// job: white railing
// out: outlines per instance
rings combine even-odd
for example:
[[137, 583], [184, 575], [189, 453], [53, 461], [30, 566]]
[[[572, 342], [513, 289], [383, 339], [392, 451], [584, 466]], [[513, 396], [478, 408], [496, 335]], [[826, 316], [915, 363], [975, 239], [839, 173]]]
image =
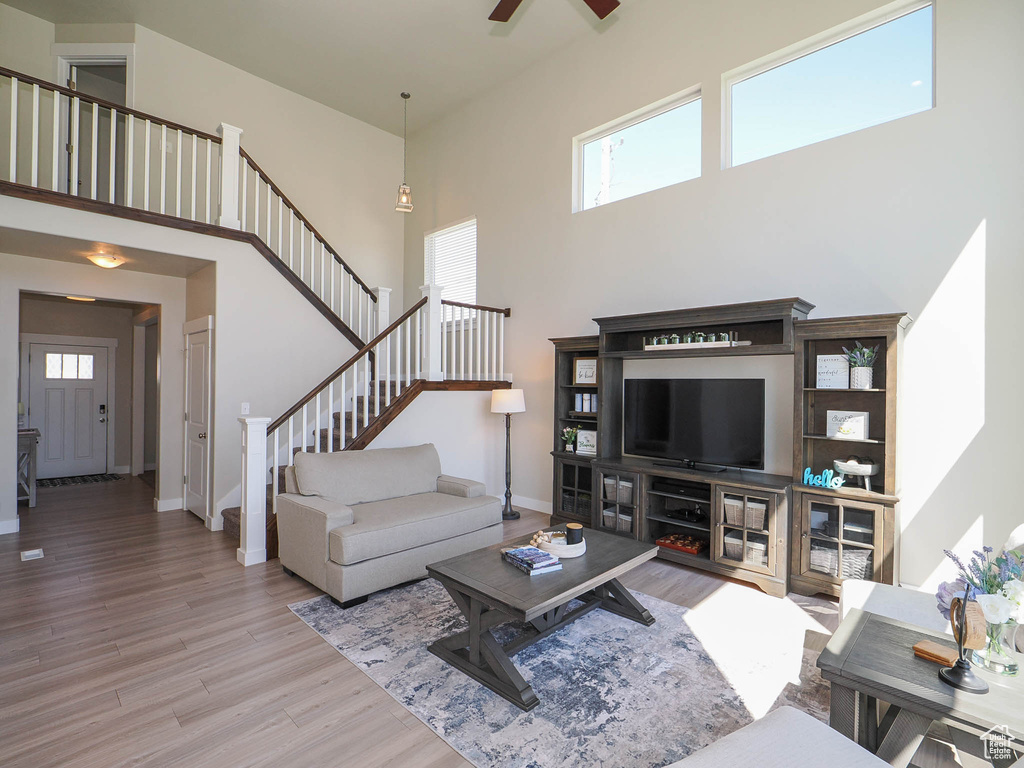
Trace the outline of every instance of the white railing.
[[240, 228], [259, 237], [299, 280], [309, 287], [323, 303], [365, 342], [377, 335], [374, 292], [362, 281], [247, 153], [241, 150], [239, 205]]
[[504, 379], [504, 319], [510, 315], [510, 310], [446, 301], [442, 301], [441, 355], [443, 378], [449, 380], [499, 381]]
[[364, 343], [379, 331], [377, 295], [363, 282], [239, 144], [243, 130], [221, 123], [215, 136], [0, 67], [0, 140], [0, 154], [6, 154], [6, 181], [43, 190], [252, 233], [321, 302], [321, 308], [335, 315]]
[[0, 68], [0, 131], [4, 125], [8, 129], [6, 181], [87, 199], [213, 224], [218, 207], [221, 161], [221, 138], [103, 100], [83, 96], [74, 91]]

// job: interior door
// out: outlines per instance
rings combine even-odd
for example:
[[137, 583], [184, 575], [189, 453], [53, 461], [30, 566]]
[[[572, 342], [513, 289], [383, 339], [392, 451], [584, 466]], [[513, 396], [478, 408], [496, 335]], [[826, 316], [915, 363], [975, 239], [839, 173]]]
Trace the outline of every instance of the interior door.
[[208, 516], [210, 492], [209, 485], [211, 418], [211, 366], [212, 362], [211, 333], [209, 329], [186, 334], [186, 391], [185, 480], [185, 508], [206, 521]]
[[34, 343], [30, 345], [29, 378], [29, 425], [40, 430], [37, 478], [51, 478], [106, 473], [107, 467], [108, 414], [107, 348], [101, 347]]

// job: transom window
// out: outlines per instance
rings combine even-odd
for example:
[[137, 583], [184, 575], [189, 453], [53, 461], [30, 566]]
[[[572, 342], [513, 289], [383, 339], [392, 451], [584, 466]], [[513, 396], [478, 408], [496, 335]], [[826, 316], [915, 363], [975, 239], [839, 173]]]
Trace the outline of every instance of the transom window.
[[701, 101], [699, 87], [661, 101], [575, 138], [574, 142], [576, 179], [573, 211], [579, 212], [696, 178], [701, 175]]
[[92, 380], [94, 376], [94, 356], [90, 354], [74, 354], [46, 353], [45, 362], [45, 379], [71, 379]]
[[724, 167], [736, 166], [931, 109], [934, 105], [933, 9], [930, 3], [918, 2], [909, 6], [905, 1], [868, 15], [723, 76], [725, 114]]
[[424, 250], [425, 259], [424, 270], [426, 282], [441, 286], [442, 300], [476, 305], [477, 289], [476, 271], [477, 263], [477, 223], [475, 217], [425, 235]]

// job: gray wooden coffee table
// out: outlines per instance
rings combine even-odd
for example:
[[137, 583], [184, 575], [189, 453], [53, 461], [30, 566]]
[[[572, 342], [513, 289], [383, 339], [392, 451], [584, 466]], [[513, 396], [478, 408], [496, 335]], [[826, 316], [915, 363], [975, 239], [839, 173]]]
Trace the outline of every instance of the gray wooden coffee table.
[[[832, 727], [871, 750], [895, 767], [907, 766], [933, 721], [947, 725], [965, 765], [1024, 766], [1024, 678], [1004, 678], [976, 668], [976, 672], [990, 684], [990, 692], [982, 695], [960, 692], [938, 678], [939, 665], [914, 657], [912, 646], [922, 639], [930, 639], [954, 648], [953, 638], [914, 625], [854, 609], [847, 615], [816, 662], [823, 677], [831, 683], [830, 723]], [[880, 726], [868, 705], [873, 698], [891, 704]], [[1004, 746], [998, 749], [990, 748], [997, 743]]]
[[[579, 558], [562, 560], [563, 570], [533, 576], [523, 573], [501, 559], [501, 547], [528, 545], [529, 536], [469, 553], [427, 566], [427, 572], [444, 586], [469, 623], [468, 629], [431, 644], [428, 650], [524, 710], [530, 710], [539, 703], [537, 696], [515, 667], [509, 657], [598, 607], [645, 625], [652, 625], [656, 619], [617, 581], [618, 577], [657, 555], [657, 546], [598, 531], [586, 531], [587, 552]], [[491, 628], [511, 619], [528, 623], [527, 633], [502, 646], [491, 633]], [[582, 603], [569, 610], [567, 605], [575, 598]]]

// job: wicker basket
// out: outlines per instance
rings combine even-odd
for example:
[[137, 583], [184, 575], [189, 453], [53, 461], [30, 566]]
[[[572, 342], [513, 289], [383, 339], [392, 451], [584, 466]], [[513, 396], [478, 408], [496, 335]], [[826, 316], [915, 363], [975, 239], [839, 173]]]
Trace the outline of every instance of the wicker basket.
[[810, 545], [809, 557], [811, 570], [828, 574], [834, 576], [838, 576], [838, 548], [828, 544], [813, 542]]
[[726, 524], [732, 526], [743, 526], [743, 515], [744, 506], [742, 498], [737, 498], [725, 497], [723, 506]]
[[617, 518], [617, 529], [619, 532], [632, 533], [633, 527], [633, 516], [622, 513], [618, 513]]
[[748, 499], [746, 505], [745, 519], [747, 528], [753, 530], [762, 530], [766, 529], [766, 523], [767, 503], [756, 501]]
[[633, 485], [632, 481], [622, 480], [618, 480], [614, 477], [604, 477], [604, 496], [605, 500], [626, 504], [632, 504], [633, 496]]
[[851, 547], [844, 547], [842, 561], [842, 577], [847, 578], [869, 580], [873, 579], [873, 552], [869, 549], [862, 549]]
[[616, 530], [617, 524], [616, 513], [614, 507], [610, 508], [605, 508], [602, 513], [602, 527], [611, 530]]
[[561, 499], [561, 511], [566, 513], [573, 514], [575, 513], [575, 502], [574, 493], [563, 491]]
[[743, 551], [743, 536], [741, 532], [735, 531], [724, 536], [724, 542], [725, 556], [730, 559], [754, 565], [767, 566], [768, 562], [767, 553], [767, 542], [748, 538], [745, 555]]
[[589, 518], [591, 514], [591, 497], [590, 493], [578, 493], [576, 500], [576, 513], [577, 515]]

